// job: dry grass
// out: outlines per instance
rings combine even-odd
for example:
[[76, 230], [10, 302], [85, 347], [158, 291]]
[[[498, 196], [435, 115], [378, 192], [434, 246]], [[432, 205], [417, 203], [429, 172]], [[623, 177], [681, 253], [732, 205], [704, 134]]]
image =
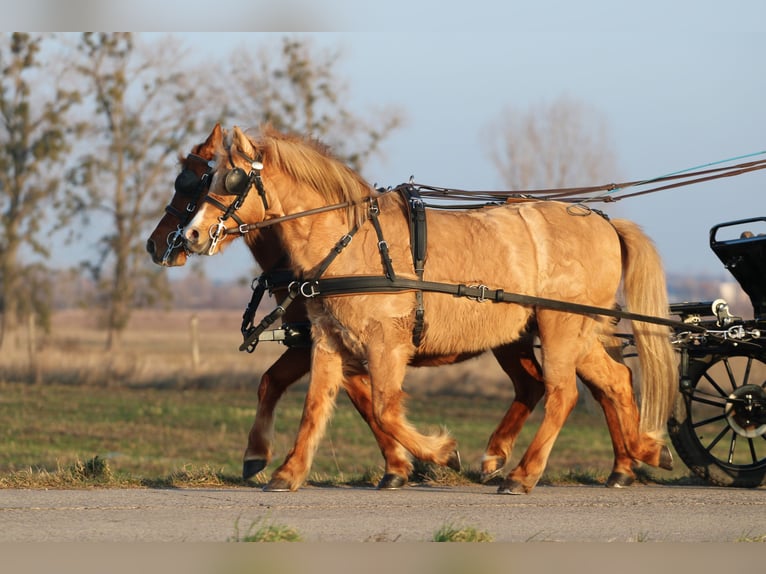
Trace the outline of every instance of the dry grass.
[[[19, 332], [5, 345], [0, 364], [0, 381], [51, 383], [107, 387], [118, 386], [142, 386], [188, 388], [216, 386], [243, 387], [250, 384], [285, 349], [277, 344], [261, 345], [254, 355], [239, 352], [241, 312], [235, 311], [177, 311], [143, 310], [135, 311], [118, 350], [109, 353], [105, 348], [106, 332], [100, 328], [95, 314], [82, 310], [67, 310], [54, 314], [51, 332], [38, 337], [36, 354], [30, 354], [26, 331]], [[191, 320], [197, 316], [199, 339], [199, 364], [193, 362]]]

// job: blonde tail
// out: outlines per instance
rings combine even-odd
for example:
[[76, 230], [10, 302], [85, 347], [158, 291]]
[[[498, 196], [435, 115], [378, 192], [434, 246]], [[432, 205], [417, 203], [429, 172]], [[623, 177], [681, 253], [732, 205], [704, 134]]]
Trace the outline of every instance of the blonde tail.
[[[677, 359], [670, 341], [670, 327], [650, 323], [633, 321], [632, 327], [641, 369], [640, 384], [641, 399], [640, 432], [663, 434], [674, 402], [678, 378]], [[611, 221], [620, 236], [623, 250], [623, 288], [628, 312], [663, 318], [669, 317], [666, 281], [661, 260], [654, 244], [635, 223], [625, 220]]]

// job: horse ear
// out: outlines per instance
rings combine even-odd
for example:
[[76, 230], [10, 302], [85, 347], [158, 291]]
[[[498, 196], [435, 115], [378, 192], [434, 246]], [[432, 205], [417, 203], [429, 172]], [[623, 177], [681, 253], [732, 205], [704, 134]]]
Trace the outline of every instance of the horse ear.
[[233, 129], [233, 135], [232, 146], [239, 150], [247, 157], [255, 157], [255, 150], [252, 143], [242, 130], [236, 126]]
[[223, 145], [224, 132], [218, 122], [214, 127], [212, 131], [203, 144], [201, 144], [198, 153], [213, 153]]

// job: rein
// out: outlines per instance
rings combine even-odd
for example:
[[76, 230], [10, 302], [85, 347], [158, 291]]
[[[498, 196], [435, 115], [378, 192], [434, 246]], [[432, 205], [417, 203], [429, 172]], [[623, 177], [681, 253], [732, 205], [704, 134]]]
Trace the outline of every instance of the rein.
[[[260, 278], [243, 318], [242, 333], [245, 339], [239, 350], [253, 352], [261, 334], [285, 313], [286, 308], [300, 295], [307, 298], [372, 293], [415, 291], [417, 296], [416, 320], [412, 342], [418, 347], [424, 330], [422, 292], [433, 292], [468, 298], [480, 302], [512, 303], [584, 315], [596, 315], [704, 332], [706, 328], [680, 321], [582, 304], [510, 292], [481, 285], [453, 284], [423, 280], [426, 240], [425, 207], [445, 207], [425, 204], [420, 197], [485, 201], [490, 204], [513, 201], [561, 200], [580, 205], [589, 202], [613, 202], [624, 198], [740, 174], [766, 168], [766, 160], [759, 160], [728, 167], [695, 171], [687, 170], [652, 179], [600, 186], [527, 191], [523, 193], [507, 192], [470, 192], [414, 183], [402, 184], [392, 190], [401, 194], [410, 210], [410, 238], [417, 279], [400, 278], [395, 275], [377, 216], [379, 212], [376, 198], [368, 197], [358, 203], [347, 201], [253, 223], [244, 223], [234, 214], [244, 201], [250, 187], [255, 186], [267, 210], [268, 204], [260, 174], [263, 164], [255, 159], [245, 180], [247, 185], [231, 195], [238, 196], [229, 207], [211, 199], [205, 198], [225, 212], [210, 232], [214, 247], [223, 235], [240, 235], [295, 219], [345, 208], [365, 202], [370, 202], [369, 216], [378, 237], [378, 247], [386, 276], [364, 276], [321, 278], [328, 267], [350, 242], [358, 227], [343, 235], [320, 265], [314, 279], [290, 281], [286, 298], [256, 326], [252, 323], [255, 311], [266, 289]], [[606, 195], [626, 188], [693, 177], [697, 179], [672, 183], [646, 190], [618, 196]], [[225, 228], [224, 220], [233, 218], [239, 224], [233, 228]], [[581, 195], [600, 191], [606, 193], [593, 197]]]
[[[227, 228], [222, 232], [226, 235], [231, 235], [235, 234], [244, 235], [251, 231], [268, 227], [287, 221], [344, 208], [359, 204], [354, 202], [344, 202], [336, 204], [325, 206], [304, 211], [298, 213], [290, 214], [254, 223], [245, 223], [233, 228]], [[361, 203], [368, 202], [372, 198], [365, 198]]]

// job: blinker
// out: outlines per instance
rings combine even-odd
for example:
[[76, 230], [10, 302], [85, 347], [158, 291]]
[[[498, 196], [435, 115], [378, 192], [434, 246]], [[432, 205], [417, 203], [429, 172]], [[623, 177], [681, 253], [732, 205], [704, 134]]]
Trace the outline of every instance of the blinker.
[[225, 177], [224, 183], [224, 187], [227, 193], [231, 195], [244, 196], [250, 185], [250, 178], [241, 168], [237, 167], [230, 171]]
[[184, 168], [177, 177], [174, 184], [174, 188], [176, 192], [188, 196], [197, 194], [200, 180], [194, 172]]

